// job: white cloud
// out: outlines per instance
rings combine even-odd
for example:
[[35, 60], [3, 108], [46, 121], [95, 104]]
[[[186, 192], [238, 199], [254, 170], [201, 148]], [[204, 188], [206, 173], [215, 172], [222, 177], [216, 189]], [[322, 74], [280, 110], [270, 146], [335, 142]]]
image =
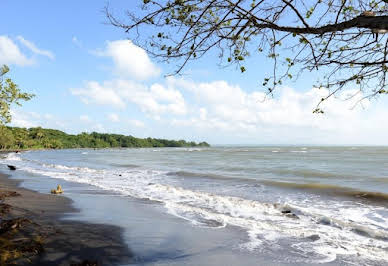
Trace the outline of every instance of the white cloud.
[[240, 124], [246, 127], [250, 125], [269, 125], [302, 126], [311, 126], [329, 129], [332, 127], [332, 121], [347, 120], [360, 112], [359, 107], [352, 111], [351, 106], [363, 96], [353, 97], [352, 101], [344, 101], [340, 98], [346, 98], [345, 93], [339, 98], [332, 98], [322, 106], [326, 110], [326, 114], [321, 116], [311, 113], [321, 98], [329, 93], [327, 90], [321, 90], [314, 88], [307, 92], [298, 92], [290, 88], [282, 88], [279, 98], [266, 98], [264, 93], [258, 91], [246, 92], [238, 86], [231, 85], [224, 81], [217, 81], [209, 83], [197, 83], [181, 82], [172, 80], [173, 84], [179, 85], [194, 94], [195, 98], [195, 102], [198, 106], [196, 111], [198, 120], [205, 120], [214, 119], [230, 124], [233, 129]]
[[135, 45], [129, 40], [118, 40], [116, 41], [108, 41], [106, 49], [103, 51], [95, 52], [95, 54], [102, 56], [106, 56], [111, 57], [114, 63], [117, 74], [121, 77], [129, 77], [133, 78], [137, 80], [145, 80], [150, 78], [159, 76], [161, 71], [157, 66], [153, 64], [145, 51], [141, 48]]
[[92, 128], [92, 131], [100, 132], [101, 133], [106, 132], [106, 130], [102, 124], [100, 123], [95, 124]]
[[76, 89], [70, 89], [71, 93], [76, 96], [79, 96], [85, 104], [93, 103], [103, 105], [110, 105], [114, 107], [120, 108], [124, 108], [126, 105], [121, 98], [116, 92], [115, 89], [106, 84], [106, 86], [102, 86], [97, 82], [92, 81], [86, 83], [84, 88]]
[[199, 111], [199, 118], [202, 120], [206, 120], [207, 118], [207, 112], [206, 108], [200, 108]]
[[88, 123], [92, 121], [91, 120], [88, 115], [82, 115], [78, 118], [83, 122], [84, 122]]
[[67, 123], [58, 118], [51, 114], [41, 114], [34, 112], [30, 112], [21, 110], [17, 108], [12, 110], [11, 111], [12, 118], [11, 125], [13, 126], [29, 128], [32, 127], [37, 127], [39, 126], [47, 128], [56, 128], [67, 129], [68, 127]]
[[36, 54], [48, 57], [49, 58], [52, 60], [54, 60], [55, 56], [54, 55], [51, 51], [39, 49], [34, 43], [25, 39], [21, 36], [17, 36], [18, 41], [30, 50], [35, 54]]
[[[362, 99], [363, 95], [350, 90], [344, 92], [330, 99], [321, 106], [326, 113], [322, 115], [312, 113], [320, 99], [328, 94], [327, 90], [314, 88], [304, 93], [291, 88], [282, 88], [278, 90], [279, 96], [265, 99], [265, 94], [259, 91], [248, 92], [235, 85], [231, 85], [224, 81], [219, 81], [204, 83], [191, 82], [186, 80], [173, 78], [167, 81], [171, 87], [179, 87], [193, 94], [185, 99], [190, 106], [189, 115], [181, 118], [175, 118], [165, 122], [177, 128], [196, 130], [209, 137], [214, 143], [216, 139], [224, 139], [220, 142], [237, 143], [243, 141], [250, 143], [334, 143], [388, 143], [384, 139], [384, 134], [388, 134], [388, 124], [382, 122], [387, 111], [383, 105], [378, 109], [367, 100], [364, 100], [354, 108], [355, 104]], [[356, 95], [346, 102], [350, 95]], [[215, 136], [213, 132], [220, 132]]]
[[134, 119], [130, 120], [128, 120], [128, 121], [131, 126], [140, 128], [145, 127], [145, 125], [142, 121]]
[[187, 111], [184, 99], [181, 93], [177, 90], [173, 88], [163, 86], [159, 84], [154, 84], [150, 87], [127, 80], [115, 80], [103, 82], [103, 84], [93, 81], [86, 83], [84, 88], [78, 89], [71, 89], [71, 93], [76, 96], [79, 96], [83, 102], [87, 104], [92, 103], [103, 105], [109, 105], [115, 108], [117, 107], [124, 108], [129, 103], [135, 104], [139, 106], [140, 110], [154, 117], [167, 113], [175, 115], [184, 115]]
[[[175, 132], [185, 132], [189, 134], [196, 134], [200, 133], [203, 139], [207, 139], [214, 143], [221, 139], [222, 143], [324, 143], [328, 144], [343, 143], [372, 143], [382, 141], [384, 135], [388, 134], [388, 125], [386, 125], [384, 115], [387, 111], [385, 106], [380, 106], [378, 110], [365, 99], [362, 104], [352, 108], [363, 96], [361, 92], [346, 102], [350, 95], [354, 95], [356, 91], [345, 91], [321, 105], [326, 114], [313, 114], [312, 112], [321, 98], [329, 94], [327, 90], [314, 88], [304, 92], [285, 87], [278, 90], [279, 95], [274, 98], [265, 98], [265, 93], [258, 91], [246, 91], [236, 85], [231, 85], [225, 81], [203, 82], [194, 82], [182, 79], [168, 78], [164, 84], [155, 83], [148, 86], [127, 80], [118, 80], [106, 81], [101, 84], [96, 82], [88, 82], [84, 89], [72, 90], [73, 94], [79, 96], [86, 103], [107, 104], [115, 107], [133, 104], [149, 117], [154, 119], [154, 123], [165, 126], [166, 130], [163, 134], [170, 134], [174, 139]], [[143, 127], [144, 123], [138, 120], [133, 122], [132, 126]], [[116, 122], [118, 118], [111, 114], [109, 119]], [[128, 121], [120, 117], [120, 121]]]
[[118, 115], [114, 113], [112, 113], [108, 115], [108, 118], [110, 121], [115, 123], [120, 122], [120, 119]]
[[21, 66], [31, 65], [35, 63], [33, 60], [28, 58], [21, 52], [19, 48], [9, 37], [5, 36], [0, 36], [0, 65], [5, 64], [13, 64]]
[[35, 115], [30, 113], [22, 112], [15, 111], [11, 110], [12, 120], [12, 125], [18, 127], [28, 128], [32, 127], [36, 127], [38, 126], [36, 122], [34, 121], [32, 121]]

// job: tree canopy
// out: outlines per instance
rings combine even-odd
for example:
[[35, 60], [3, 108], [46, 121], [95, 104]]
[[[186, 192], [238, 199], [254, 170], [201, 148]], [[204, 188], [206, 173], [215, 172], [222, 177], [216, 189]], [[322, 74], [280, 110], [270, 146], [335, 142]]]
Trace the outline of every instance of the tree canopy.
[[6, 78], [5, 76], [9, 71], [8, 66], [4, 65], [0, 69], [0, 127], [5, 124], [10, 122], [11, 120], [10, 105], [14, 104], [21, 106], [21, 100], [28, 101], [35, 95], [21, 92], [20, 88], [13, 82], [11, 78]]
[[273, 68], [268, 76], [260, 83], [270, 95], [286, 79], [297, 77], [304, 71], [320, 71], [321, 76], [317, 81], [316, 87], [329, 89], [329, 94], [323, 98], [314, 112], [323, 112], [319, 107], [320, 103], [326, 100], [344, 88], [357, 88], [357, 92], [362, 92], [365, 97], [373, 97], [387, 92], [386, 87], [388, 41], [388, 31], [387, 0], [214, 0], [141, 0], [139, 10], [127, 10], [127, 17], [122, 19], [107, 6], [105, 10], [110, 23], [128, 32], [133, 41], [152, 55], [162, 60], [175, 60], [178, 64], [175, 74], [179, 74], [190, 61], [199, 59], [212, 50], [218, 51], [221, 64], [236, 64], [242, 72], [246, 72], [245, 59], [254, 53], [263, 53], [273, 60]]
[[109, 134], [93, 132], [91, 133], [83, 133], [75, 135], [70, 134], [54, 129], [45, 129], [40, 127], [32, 128], [23, 128], [2, 126], [0, 129], [0, 149], [13, 149], [17, 150], [22, 149], [39, 149], [44, 148], [48, 149], [79, 148], [97, 148], [138, 147], [196, 147], [194, 146], [208, 147], [209, 143], [203, 142], [198, 143], [192, 142], [188, 142], [184, 140], [173, 140], [150, 138], [138, 138], [131, 136], [126, 136], [118, 134]]

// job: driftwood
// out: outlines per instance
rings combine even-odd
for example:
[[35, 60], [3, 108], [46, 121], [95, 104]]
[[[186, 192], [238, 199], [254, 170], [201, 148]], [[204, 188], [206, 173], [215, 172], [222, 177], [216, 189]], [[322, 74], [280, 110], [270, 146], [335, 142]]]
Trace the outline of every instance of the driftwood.
[[60, 185], [58, 185], [56, 189], [52, 189], [51, 192], [51, 194], [62, 194], [63, 192], [63, 191]]

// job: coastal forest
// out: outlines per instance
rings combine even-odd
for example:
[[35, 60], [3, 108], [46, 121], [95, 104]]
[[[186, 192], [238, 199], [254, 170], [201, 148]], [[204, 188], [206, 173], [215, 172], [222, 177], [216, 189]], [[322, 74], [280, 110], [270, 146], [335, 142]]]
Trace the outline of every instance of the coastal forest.
[[184, 140], [173, 140], [150, 138], [139, 138], [117, 134], [107, 134], [94, 132], [90, 133], [83, 133], [75, 135], [68, 134], [59, 130], [50, 129], [46, 129], [39, 127], [26, 129], [26, 128], [0, 126], [0, 149], [5, 150], [41, 149], [56, 149], [79, 148], [105, 148], [132, 147], [136, 148], [143, 147], [208, 147], [209, 143], [203, 142], [198, 143], [192, 142], [188, 142]]

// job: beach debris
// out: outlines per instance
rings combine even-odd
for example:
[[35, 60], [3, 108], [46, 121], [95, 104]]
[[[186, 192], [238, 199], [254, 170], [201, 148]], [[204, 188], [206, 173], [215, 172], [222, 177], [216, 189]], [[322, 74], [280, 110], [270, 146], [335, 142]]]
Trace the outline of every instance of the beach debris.
[[326, 225], [331, 225], [332, 223], [330, 219], [326, 217], [321, 217], [318, 221], [317, 223], [319, 224]]
[[0, 224], [0, 235], [11, 230], [21, 228], [23, 225], [27, 223], [31, 223], [28, 219], [22, 218], [15, 218], [17, 219], [2, 220]]
[[51, 194], [62, 194], [63, 192], [63, 191], [60, 185], [58, 185], [56, 189], [52, 189], [51, 192]]
[[280, 211], [282, 212], [281, 213], [285, 215], [287, 217], [295, 219], [299, 219], [299, 217], [289, 209], [284, 209]]
[[18, 218], [14, 219], [0, 220], [0, 265], [31, 265], [31, 260], [44, 251], [43, 244], [43, 239], [41, 235], [37, 235], [39, 225], [25, 218]]
[[0, 203], [0, 215], [3, 215], [9, 213], [11, 209], [11, 205], [4, 203]]
[[16, 170], [16, 166], [11, 165], [7, 165], [10, 170]]
[[0, 200], [4, 200], [7, 197], [13, 197], [20, 196], [20, 194], [18, 192], [14, 191], [6, 191], [0, 190]]
[[314, 234], [307, 237], [307, 239], [309, 239], [313, 241], [316, 241], [320, 239], [320, 236], [318, 234]]

